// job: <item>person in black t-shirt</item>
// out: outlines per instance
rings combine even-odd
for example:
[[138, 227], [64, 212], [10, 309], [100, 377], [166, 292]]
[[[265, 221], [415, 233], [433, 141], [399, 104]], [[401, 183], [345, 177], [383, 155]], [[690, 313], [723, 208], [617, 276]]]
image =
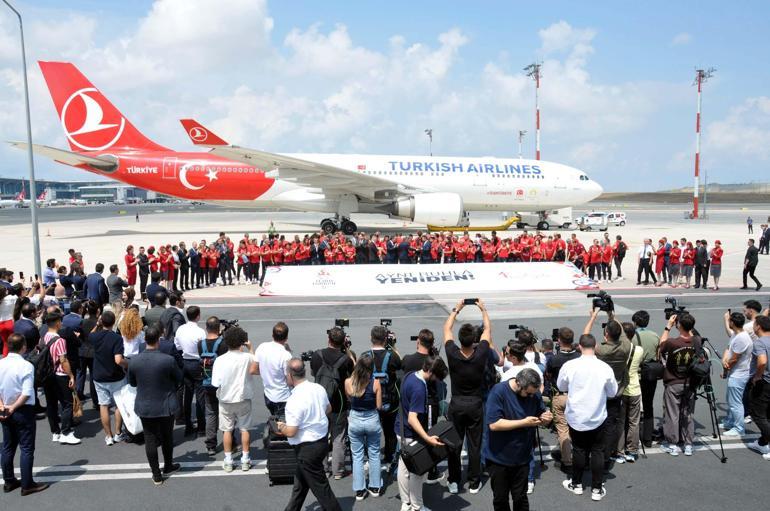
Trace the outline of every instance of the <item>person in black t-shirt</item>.
[[[219, 405], [216, 393], [217, 387], [209, 385], [213, 368], [213, 363], [216, 358], [228, 352], [229, 348], [222, 338], [221, 333], [221, 321], [215, 316], [210, 316], [206, 322], [206, 338], [198, 342], [198, 354], [201, 359], [203, 371], [204, 409], [207, 453], [210, 456], [216, 456]], [[207, 356], [203, 353], [215, 353], [216, 357]], [[220, 345], [214, 350], [218, 340]], [[238, 435], [232, 436], [235, 440]]]
[[[453, 423], [460, 437], [460, 445], [467, 436], [469, 461], [467, 478], [470, 493], [478, 493], [481, 488], [481, 447], [483, 428], [483, 400], [484, 374], [488, 362], [490, 349], [495, 349], [491, 337], [491, 323], [485, 307], [481, 299], [476, 302], [477, 307], [481, 310], [483, 319], [483, 330], [477, 339], [476, 327], [469, 323], [463, 324], [459, 330], [458, 335], [460, 346], [455, 343], [452, 330], [457, 316], [464, 306], [462, 299], [452, 311], [444, 324], [444, 340], [451, 381], [452, 397], [450, 401], [448, 416]], [[450, 493], [457, 495], [461, 481], [461, 453], [459, 449], [450, 453], [448, 488]]]
[[344, 350], [345, 332], [339, 326], [328, 331], [328, 347], [314, 352], [310, 362], [311, 372], [314, 378], [325, 363], [333, 367], [342, 357], [349, 359], [339, 366], [339, 397], [329, 400], [333, 411], [329, 416], [329, 431], [332, 441], [332, 454], [331, 471], [335, 479], [340, 480], [345, 474], [345, 433], [347, 429], [347, 417], [349, 410], [349, 403], [344, 391], [344, 381], [352, 374], [355, 363], [355, 356], [348, 350]]
[[556, 384], [561, 368], [566, 362], [578, 358], [581, 353], [574, 348], [574, 333], [570, 328], [562, 327], [558, 332], [559, 350], [546, 362], [545, 379], [551, 382], [552, 395], [551, 400], [555, 426], [561, 453], [561, 468], [563, 472], [571, 474], [572, 460], [571, 440], [569, 434], [569, 427], [566, 420], [565, 413], [567, 398], [567, 393], [559, 391]]
[[[417, 351], [404, 357], [402, 363], [403, 374], [401, 382], [410, 373], [420, 371], [427, 360], [438, 356], [438, 352], [434, 346], [434, 335], [432, 331], [428, 329], [424, 329], [419, 332], [416, 342]], [[441, 380], [432, 379], [426, 382], [428, 402], [430, 417], [430, 422], [427, 426], [431, 427], [436, 424], [441, 413], [440, 408], [440, 402], [446, 399], [447, 392], [445, 383]], [[427, 484], [434, 484], [439, 482], [441, 475], [437, 467], [434, 467], [428, 474], [426, 481]]]
[[[383, 463], [388, 464], [394, 461], [393, 456], [396, 450], [397, 442], [394, 427], [399, 405], [399, 395], [397, 387], [397, 372], [402, 369], [402, 362], [398, 353], [394, 348], [386, 346], [387, 342], [388, 331], [384, 326], [376, 325], [371, 329], [371, 349], [362, 353], [370, 353], [373, 359], [375, 373], [382, 373], [387, 374], [387, 382], [380, 378], [383, 396], [383, 406], [380, 412], [380, 418], [385, 440], [383, 455]], [[387, 368], [385, 366], [385, 360], [388, 356]]]
[[101, 315], [97, 324], [98, 331], [89, 334], [89, 339], [94, 348], [93, 377], [100, 408], [100, 416], [103, 429], [105, 433], [105, 442], [107, 447], [126, 438], [121, 434], [122, 420], [118, 407], [115, 410], [115, 430], [112, 429], [110, 419], [110, 406], [115, 405], [114, 394], [127, 384], [126, 374], [127, 362], [123, 357], [124, 349], [123, 338], [112, 330], [116, 320], [115, 315], [110, 311], [105, 311]]

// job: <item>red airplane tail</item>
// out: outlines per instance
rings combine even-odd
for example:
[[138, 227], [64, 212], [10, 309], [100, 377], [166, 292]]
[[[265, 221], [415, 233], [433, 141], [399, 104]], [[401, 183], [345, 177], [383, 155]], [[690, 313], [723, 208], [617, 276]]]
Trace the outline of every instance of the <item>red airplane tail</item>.
[[110, 149], [168, 150], [146, 137], [129, 122], [120, 112], [73, 64], [64, 62], [46, 62], [40, 61], [39, 64], [60, 119], [71, 149], [76, 152], [91, 151], [104, 151]]
[[44, 190], [44, 191], [40, 193], [38, 197], [38, 201], [45, 201], [46, 199], [47, 194], [47, 190]]
[[21, 201], [25, 199], [25, 193], [23, 189], [22, 191], [17, 194], [14, 199], [14, 200]]

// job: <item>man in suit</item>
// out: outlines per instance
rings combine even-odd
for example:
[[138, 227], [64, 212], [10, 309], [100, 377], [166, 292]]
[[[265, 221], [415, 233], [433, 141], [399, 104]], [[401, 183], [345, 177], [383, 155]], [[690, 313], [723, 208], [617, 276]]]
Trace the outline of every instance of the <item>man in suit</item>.
[[80, 332], [81, 330], [83, 320], [82, 315], [83, 303], [79, 300], [73, 300], [70, 306], [70, 313], [64, 316], [62, 323], [62, 327], [68, 327], [74, 332]]
[[180, 266], [179, 271], [179, 287], [182, 292], [191, 289], [189, 277], [189, 272], [190, 268], [189, 261], [189, 257], [185, 242], [180, 242], [177, 254]]
[[181, 292], [172, 292], [169, 296], [169, 307], [165, 309], [159, 320], [160, 325], [163, 337], [170, 339], [174, 338], [177, 330], [180, 326], [185, 324], [186, 320], [184, 314], [185, 299]]
[[35, 320], [38, 314], [38, 308], [33, 304], [28, 302], [21, 306], [21, 316], [19, 320], [14, 323], [14, 333], [20, 334], [25, 338], [26, 344], [26, 353], [29, 354], [38, 344], [40, 340], [40, 332]]
[[763, 287], [759, 280], [755, 277], [754, 273], [758, 264], [758, 249], [754, 246], [755, 240], [750, 238], [748, 241], [748, 248], [744, 260], [743, 281], [743, 285], [740, 289], [744, 290], [747, 289], [747, 276], [750, 276], [756, 285], [756, 290], [758, 291]]
[[[183, 379], [182, 372], [173, 357], [159, 351], [160, 330], [152, 326], [145, 331], [146, 350], [131, 358], [129, 362], [128, 376], [129, 384], [137, 388], [134, 409], [141, 420], [145, 437], [145, 449], [148, 461], [151, 468], [153, 481], [156, 486], [163, 484], [164, 476], [179, 470], [180, 464], [173, 462], [173, 437], [174, 415], [179, 408], [179, 403], [176, 392]], [[164, 462], [164, 466], [161, 472], [157, 450], [161, 446]]]
[[103, 305], [107, 304], [109, 299], [109, 295], [104, 278], [101, 275], [104, 270], [104, 266], [102, 263], [98, 263], [95, 267], [95, 272], [87, 276], [84, 286], [86, 293], [86, 298], [89, 300], [93, 300]]
[[[159, 291], [154, 295], [153, 306], [145, 312], [144, 319], [147, 327], [156, 326], [162, 331], [163, 329], [160, 321], [165, 311], [167, 295], [161, 291]], [[147, 297], [150, 297], [149, 293]], [[149, 285], [148, 290], [149, 292]]]
[[155, 300], [158, 295], [158, 293], [162, 293], [165, 297], [168, 297], [168, 292], [166, 288], [159, 283], [163, 275], [159, 272], [153, 272], [151, 276], [151, 283], [147, 286], [146, 291], [147, 299], [151, 307], [155, 306], [156, 304]]
[[696, 251], [694, 264], [695, 280], [694, 288], [700, 288], [702, 283], [703, 289], [707, 289], [708, 269], [708, 251], [704, 240], [696, 240]]

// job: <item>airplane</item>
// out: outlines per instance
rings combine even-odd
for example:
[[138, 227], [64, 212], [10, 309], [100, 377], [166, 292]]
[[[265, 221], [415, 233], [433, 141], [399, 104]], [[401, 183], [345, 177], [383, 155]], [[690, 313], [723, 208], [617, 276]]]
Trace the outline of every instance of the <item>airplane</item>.
[[13, 199], [0, 199], [0, 208], [11, 207], [17, 208], [22, 206], [24, 199], [24, 191], [20, 191]]
[[[604, 190], [583, 171], [557, 163], [534, 160], [485, 157], [453, 157], [335, 154], [280, 154], [231, 145], [192, 120], [182, 122], [195, 145], [210, 148], [209, 152], [187, 152], [171, 150], [147, 138], [71, 63], [39, 61], [39, 64], [71, 150], [33, 144], [34, 151], [55, 161], [139, 187], [184, 199], [246, 208], [267, 207], [331, 214], [320, 222], [323, 232], [353, 234], [358, 228], [350, 219], [352, 213], [383, 214], [424, 224], [452, 226], [468, 225], [468, 211], [536, 211], [540, 216], [539, 229], [548, 229], [546, 211], [585, 203], [599, 196]], [[25, 142], [11, 142], [13, 146], [26, 150]]]

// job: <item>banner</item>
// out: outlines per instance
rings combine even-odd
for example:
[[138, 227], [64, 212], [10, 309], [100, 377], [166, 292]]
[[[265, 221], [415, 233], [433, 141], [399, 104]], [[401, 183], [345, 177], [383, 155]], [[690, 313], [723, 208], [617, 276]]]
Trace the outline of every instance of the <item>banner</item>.
[[535, 263], [472, 263], [395, 265], [387, 264], [293, 266], [268, 267], [262, 296], [390, 296], [456, 294], [472, 296], [477, 293], [509, 291], [597, 289], [598, 285], [570, 263], [539, 262]]

